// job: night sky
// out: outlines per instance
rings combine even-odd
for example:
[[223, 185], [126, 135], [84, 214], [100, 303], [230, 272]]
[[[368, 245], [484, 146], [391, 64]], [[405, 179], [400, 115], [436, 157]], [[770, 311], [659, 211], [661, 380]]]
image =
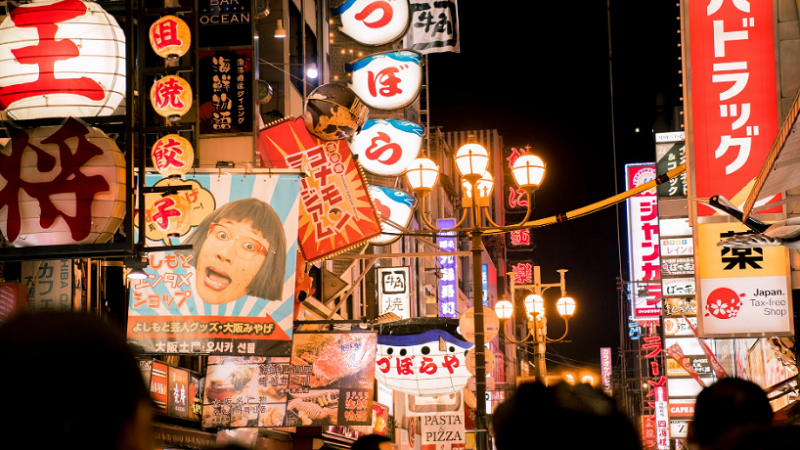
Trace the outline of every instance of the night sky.
[[[655, 146], [652, 131], [669, 131], [674, 107], [681, 103], [680, 42], [677, 0], [611, 0], [612, 69], [614, 97], [612, 126], [607, 4], [605, 0], [586, 0], [579, 2], [459, 2], [461, 52], [429, 55], [430, 126], [442, 126], [444, 131], [497, 129], [507, 146], [532, 146], [532, 151], [544, 160], [548, 169], [542, 186], [537, 192], [533, 219], [546, 217], [597, 202], [624, 190], [624, 164], [655, 161]], [[559, 360], [557, 353], [571, 359], [565, 362], [583, 367], [583, 362], [599, 366], [599, 347], [612, 347], [616, 361], [619, 336], [617, 277], [629, 278], [627, 263], [626, 208], [624, 203], [618, 206], [620, 235], [619, 243], [614, 206], [586, 217], [537, 229], [532, 259], [542, 268], [542, 283], [556, 283], [560, 279], [556, 269], [567, 268], [566, 282], [568, 294], [577, 300], [578, 310], [570, 322], [569, 343], [548, 345], [548, 369], [552, 374], [563, 368], [549, 360]], [[555, 310], [558, 288], [546, 291], [549, 337], [559, 337], [563, 332], [563, 321]], [[663, 93], [660, 108], [656, 98]]]

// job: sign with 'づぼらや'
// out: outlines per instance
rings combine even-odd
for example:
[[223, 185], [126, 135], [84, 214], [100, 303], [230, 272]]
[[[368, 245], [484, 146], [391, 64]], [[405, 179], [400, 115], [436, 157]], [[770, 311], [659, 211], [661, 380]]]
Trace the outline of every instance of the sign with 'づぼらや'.
[[465, 443], [465, 432], [464, 413], [463, 409], [458, 412], [450, 412], [420, 417], [421, 425], [422, 444], [436, 444], [438, 449], [441, 444], [461, 444]]

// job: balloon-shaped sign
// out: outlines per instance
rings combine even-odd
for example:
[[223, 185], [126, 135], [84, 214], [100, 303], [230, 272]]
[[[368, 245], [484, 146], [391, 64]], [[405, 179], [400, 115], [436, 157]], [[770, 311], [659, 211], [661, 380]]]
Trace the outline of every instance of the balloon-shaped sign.
[[378, 175], [391, 176], [400, 175], [419, 154], [425, 129], [421, 125], [405, 120], [392, 120], [378, 119], [367, 121], [362, 128], [353, 138], [350, 147], [353, 154], [358, 155], [359, 161], [365, 170]]
[[340, 31], [357, 42], [366, 45], [381, 45], [391, 43], [404, 36], [408, 29], [411, 17], [410, 12], [410, 6], [408, 0], [348, 0], [332, 10], [332, 17], [339, 17], [341, 22]]
[[345, 69], [351, 76], [351, 86], [353, 90], [369, 107], [385, 110], [392, 110], [408, 106], [416, 99], [420, 92], [422, 79], [421, 54], [415, 51], [401, 50], [374, 54], [346, 65]]
[[382, 219], [381, 226], [383, 231], [391, 234], [383, 234], [369, 241], [373, 244], [378, 245], [387, 245], [399, 239], [401, 231], [384, 221], [387, 219], [404, 227], [408, 226], [411, 220], [413, 211], [416, 205], [416, 199], [404, 191], [389, 188], [381, 186], [372, 185], [368, 187], [368, 191], [377, 211]]
[[314, 89], [307, 97], [303, 119], [309, 133], [323, 140], [336, 140], [350, 138], [361, 128], [368, 116], [369, 110], [352, 90], [344, 86], [336, 84], [325, 84]]
[[465, 387], [470, 376], [466, 366], [465, 351], [471, 347], [456, 330], [458, 321], [454, 319], [440, 318], [414, 318], [379, 325], [378, 345], [375, 376], [380, 383], [393, 390], [417, 396], [436, 396], [459, 392]]

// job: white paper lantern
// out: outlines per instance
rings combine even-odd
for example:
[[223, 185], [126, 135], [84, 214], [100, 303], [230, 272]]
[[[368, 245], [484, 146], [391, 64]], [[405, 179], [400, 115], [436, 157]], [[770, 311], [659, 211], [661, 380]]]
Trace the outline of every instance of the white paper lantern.
[[424, 132], [424, 128], [418, 124], [405, 120], [392, 120], [379, 119], [367, 121], [362, 128], [353, 138], [350, 147], [353, 154], [358, 155], [359, 161], [365, 170], [375, 174], [389, 176], [396, 176], [404, 172], [411, 162], [418, 156], [421, 149]]
[[408, 0], [402, 0], [390, 2], [382, 0], [356, 0], [343, 3], [337, 7], [332, 9], [332, 17], [340, 17], [342, 25], [339, 30], [356, 41], [365, 45], [381, 45], [393, 42], [405, 35], [411, 20], [411, 10]]
[[43, 118], [105, 116], [113, 114], [125, 95], [126, 83], [125, 36], [115, 19], [96, 3], [72, 0], [33, 3], [9, 8], [9, 14], [0, 26], [0, 109], [6, 109], [10, 118], [19, 120]]
[[351, 88], [360, 99], [369, 107], [384, 110], [392, 110], [402, 108], [412, 103], [419, 95], [422, 84], [421, 54], [415, 51], [401, 50], [374, 54], [345, 65], [345, 70], [351, 74]]
[[43, 127], [16, 133], [0, 153], [0, 231], [14, 247], [103, 243], [109, 241], [122, 222], [125, 212], [126, 166], [124, 156], [113, 140], [100, 130], [86, 125], [74, 119], [68, 119], [64, 125], [55, 127]]

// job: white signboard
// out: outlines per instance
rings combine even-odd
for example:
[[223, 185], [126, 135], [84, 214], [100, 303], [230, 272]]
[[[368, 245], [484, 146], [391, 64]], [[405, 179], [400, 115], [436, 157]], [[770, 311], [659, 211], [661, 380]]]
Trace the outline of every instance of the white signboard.
[[[628, 226], [630, 265], [631, 280], [634, 284], [631, 294], [633, 320], [651, 320], [661, 315], [662, 308], [660, 286], [658, 282], [660, 278], [659, 239], [658, 208], [655, 189], [651, 189], [628, 199]], [[654, 164], [631, 164], [626, 166], [626, 188], [631, 189], [655, 179], [656, 173]]]
[[402, 108], [412, 103], [420, 93], [422, 82], [421, 54], [413, 51], [403, 50], [374, 54], [345, 65], [345, 69], [351, 76], [351, 88], [364, 103], [371, 108], [386, 110], [392, 110]]
[[402, 319], [410, 318], [410, 272], [409, 267], [387, 267], [387, 268], [377, 268], [377, 277], [379, 309], [379, 315], [391, 312], [396, 314]]
[[358, 161], [366, 171], [379, 175], [396, 176], [404, 172], [419, 154], [425, 129], [418, 124], [405, 120], [393, 120], [377, 119], [367, 121], [362, 128], [353, 138], [350, 147], [353, 154], [358, 156]]
[[464, 411], [462, 410], [455, 413], [443, 413], [434, 415], [424, 416], [420, 418], [422, 444], [435, 444], [439, 449], [441, 445], [449, 446], [449, 444], [462, 444], [466, 442], [465, 437], [465, 430]]
[[666, 278], [662, 280], [662, 293], [664, 297], [673, 296], [693, 296], [695, 293], [695, 283], [694, 278]]

